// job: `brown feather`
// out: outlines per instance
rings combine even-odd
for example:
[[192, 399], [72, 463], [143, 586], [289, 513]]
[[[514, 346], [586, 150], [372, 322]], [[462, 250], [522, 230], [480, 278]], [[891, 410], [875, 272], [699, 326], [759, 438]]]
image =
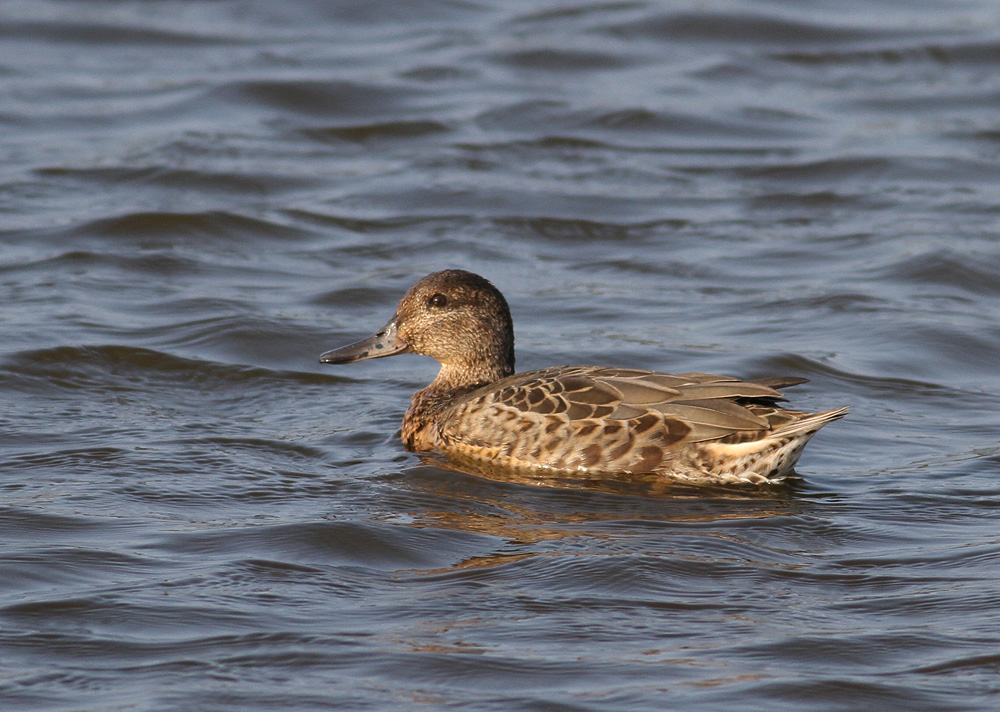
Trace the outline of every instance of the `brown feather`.
[[432, 356], [442, 364], [436, 380], [414, 396], [403, 422], [402, 435], [407, 448], [418, 452], [435, 451], [452, 459], [526, 472], [534, 476], [563, 473], [594, 477], [634, 474], [667, 477], [698, 483], [777, 482], [788, 476], [808, 439], [822, 426], [845, 415], [846, 408], [811, 414], [781, 408], [774, 404], [783, 397], [780, 390], [806, 381], [796, 377], [774, 377], [743, 381], [731, 377], [696, 372], [675, 374], [597, 366], [552, 367], [514, 375], [513, 328], [505, 299], [486, 279], [460, 270], [449, 270], [426, 276], [406, 293], [389, 325], [370, 339], [323, 355], [329, 363], [343, 363], [408, 351]]

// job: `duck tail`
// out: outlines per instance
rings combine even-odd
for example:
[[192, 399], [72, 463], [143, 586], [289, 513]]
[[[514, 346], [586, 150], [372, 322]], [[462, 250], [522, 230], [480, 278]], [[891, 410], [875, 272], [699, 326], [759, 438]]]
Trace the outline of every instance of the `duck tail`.
[[798, 377], [766, 377], [768, 378], [752, 379], [749, 382], [766, 386], [778, 390], [802, 384], [807, 383], [809, 379]]
[[807, 415], [788, 424], [772, 434], [772, 436], [779, 436], [800, 434], [801, 435], [811, 435], [827, 424], [844, 417], [849, 412], [849, 406]]

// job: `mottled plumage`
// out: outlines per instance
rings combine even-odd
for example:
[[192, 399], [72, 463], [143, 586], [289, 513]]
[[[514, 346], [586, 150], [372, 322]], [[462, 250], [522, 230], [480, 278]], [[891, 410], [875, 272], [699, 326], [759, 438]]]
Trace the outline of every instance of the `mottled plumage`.
[[508, 307], [501, 293], [483, 277], [460, 270], [447, 270], [424, 277], [407, 292], [387, 326], [369, 339], [323, 354], [324, 363], [345, 363], [410, 351], [434, 357], [442, 364], [440, 374], [428, 387], [415, 394], [403, 422], [402, 435], [406, 448], [418, 452], [435, 452], [451, 460], [527, 472], [535, 476], [577, 475], [586, 476], [654, 475], [695, 483], [778, 483], [788, 476], [808, 439], [825, 424], [846, 415], [846, 407], [814, 414], [783, 409], [775, 404], [782, 395], [777, 389], [804, 382], [798, 378], [776, 378], [748, 381], [702, 373], [667, 374], [641, 370], [591, 366], [553, 367], [514, 375], [513, 328]]

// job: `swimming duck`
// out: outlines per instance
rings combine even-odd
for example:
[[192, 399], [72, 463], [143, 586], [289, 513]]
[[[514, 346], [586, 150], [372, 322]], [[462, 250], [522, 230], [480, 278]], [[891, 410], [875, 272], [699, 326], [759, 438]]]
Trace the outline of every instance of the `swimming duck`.
[[387, 325], [367, 339], [321, 354], [321, 363], [342, 364], [410, 352], [430, 356], [440, 362], [440, 372], [431, 384], [414, 395], [402, 422], [401, 438], [409, 451], [440, 454], [449, 461], [516, 470], [535, 476], [618, 477], [624, 475], [658, 476], [695, 484], [778, 483], [788, 477], [808, 440], [823, 426], [846, 415], [847, 407], [812, 414], [777, 407], [782, 395], [778, 389], [802, 383], [807, 379], [786, 377], [742, 381], [729, 377], [700, 373], [669, 374], [643, 370], [593, 366], [560, 366], [514, 374], [514, 328], [506, 299], [488, 280], [470, 272], [452, 269], [429, 274], [407, 290]]

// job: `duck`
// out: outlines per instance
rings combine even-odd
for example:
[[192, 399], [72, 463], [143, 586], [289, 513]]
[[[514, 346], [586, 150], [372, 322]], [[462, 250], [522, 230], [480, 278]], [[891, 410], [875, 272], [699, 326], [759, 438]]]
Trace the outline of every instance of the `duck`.
[[402, 421], [401, 438], [406, 449], [415, 453], [431, 453], [468, 472], [482, 472], [484, 466], [536, 477], [618, 478], [631, 476], [660, 478], [690, 484], [780, 484], [790, 477], [806, 443], [825, 425], [846, 415], [847, 407], [812, 413], [781, 408], [782, 389], [806, 382], [804, 378], [778, 377], [749, 380], [697, 372], [675, 374], [607, 366], [555, 366], [515, 374], [514, 331], [510, 309], [502, 293], [486, 278], [461, 269], [447, 269], [424, 276], [405, 293], [388, 323], [371, 337], [321, 354], [321, 364], [344, 364], [407, 353], [429, 356], [441, 364], [436, 379], [414, 395]]

